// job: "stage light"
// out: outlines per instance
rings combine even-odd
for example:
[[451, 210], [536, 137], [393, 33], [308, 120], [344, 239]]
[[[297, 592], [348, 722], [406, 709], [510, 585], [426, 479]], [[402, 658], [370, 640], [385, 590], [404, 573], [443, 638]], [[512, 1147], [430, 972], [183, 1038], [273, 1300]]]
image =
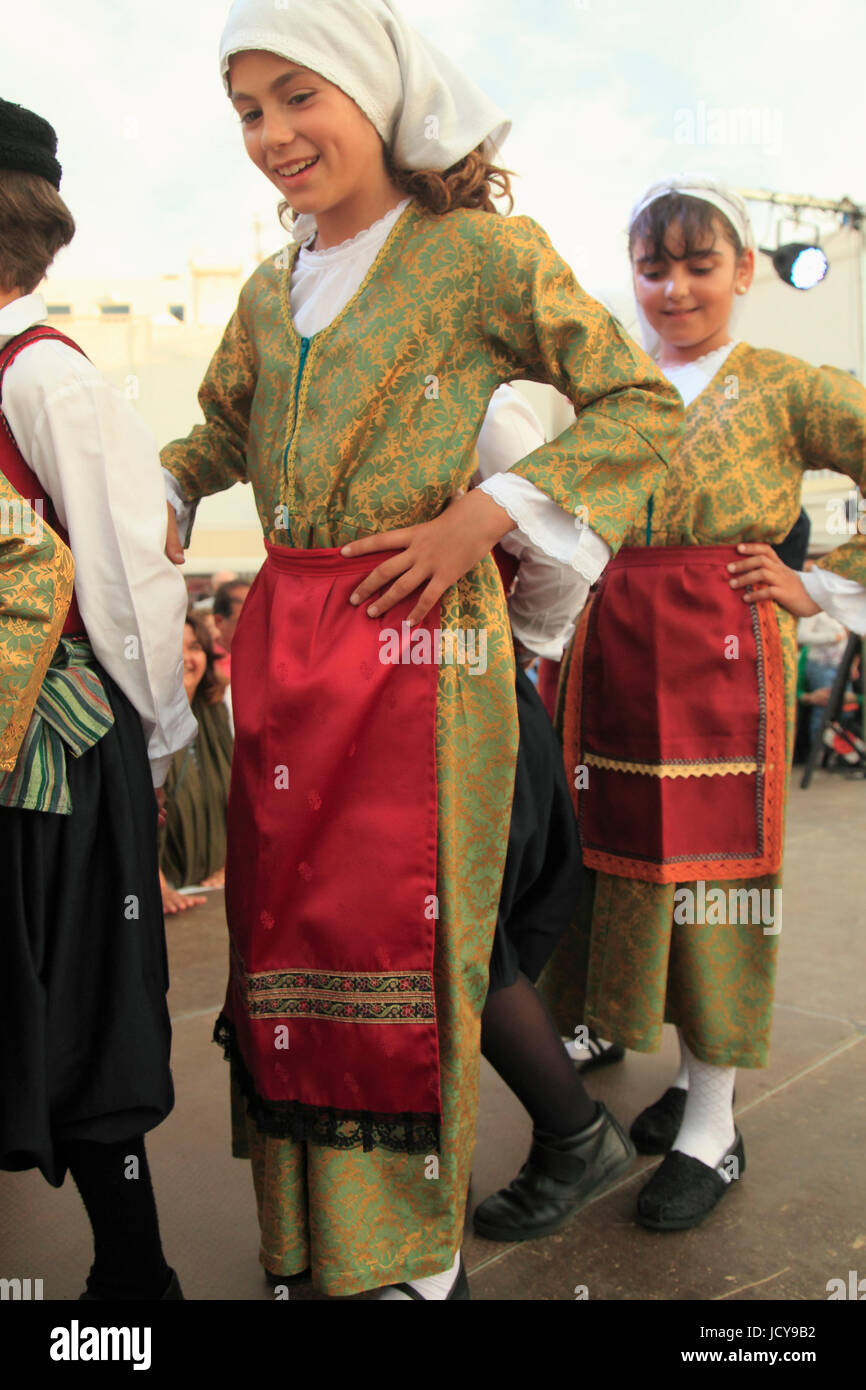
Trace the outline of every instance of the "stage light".
[[799, 290], [808, 290], [813, 288], [825, 278], [829, 269], [828, 258], [818, 245], [806, 243], [794, 242], [780, 246], [776, 251], [771, 253], [774, 268], [782, 280]]

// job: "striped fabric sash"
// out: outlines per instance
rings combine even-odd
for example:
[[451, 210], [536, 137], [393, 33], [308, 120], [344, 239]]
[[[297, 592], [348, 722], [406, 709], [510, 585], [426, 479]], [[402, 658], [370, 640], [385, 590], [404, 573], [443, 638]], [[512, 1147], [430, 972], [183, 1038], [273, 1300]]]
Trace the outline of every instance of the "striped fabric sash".
[[67, 815], [72, 811], [66, 767], [66, 754], [77, 757], [96, 744], [115, 722], [100, 676], [94, 668], [95, 660], [89, 640], [78, 637], [63, 637], [58, 645], [42, 686], [14, 770], [0, 777], [0, 805]]

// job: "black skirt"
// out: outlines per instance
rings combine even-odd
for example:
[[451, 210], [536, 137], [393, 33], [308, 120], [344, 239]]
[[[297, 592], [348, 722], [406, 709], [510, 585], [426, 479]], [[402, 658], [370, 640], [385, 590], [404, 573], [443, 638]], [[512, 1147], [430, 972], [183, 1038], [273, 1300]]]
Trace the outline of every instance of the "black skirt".
[[575, 816], [564, 768], [561, 745], [547, 713], [531, 681], [518, 666], [516, 676], [519, 740], [510, 828], [497, 923], [490, 963], [490, 993], [515, 983], [519, 971], [535, 982], [573, 916], [579, 894], [583, 871]]
[[67, 816], [0, 806], [3, 875], [0, 941], [0, 1170], [40, 1169], [51, 1185], [60, 1186], [66, 1170], [62, 1147], [66, 1138], [116, 1142], [155, 1128], [173, 1107], [173, 1091], [169, 1062], [171, 1032], [166, 1000], [168, 970], [158, 873], [156, 806], [140, 717], [113, 681], [99, 669], [116, 723], [93, 748], [67, 762], [73, 812]]

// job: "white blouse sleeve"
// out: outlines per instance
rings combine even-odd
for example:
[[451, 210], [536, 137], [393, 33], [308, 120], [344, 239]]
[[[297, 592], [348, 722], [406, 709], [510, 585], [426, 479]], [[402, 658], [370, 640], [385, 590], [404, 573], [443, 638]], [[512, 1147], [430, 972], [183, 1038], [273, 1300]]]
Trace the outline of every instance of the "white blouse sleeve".
[[29, 347], [9, 366], [4, 383], [3, 409], [20, 450], [54, 504], [59, 521], [67, 530], [75, 563], [75, 590], [85, 627], [96, 657], [132, 703], [142, 720], [155, 787], [161, 785], [173, 754], [193, 740], [198, 730], [183, 688], [182, 634], [188, 596], [182, 576], [164, 553], [166, 533], [165, 494], [155, 440], [137, 413], [82, 355], [60, 342], [40, 342]]
[[612, 553], [606, 542], [579, 519], [561, 508], [528, 480], [509, 470], [528, 454], [545, 443], [544, 431], [529, 403], [508, 385], [503, 385], [493, 394], [478, 440], [479, 469], [484, 480], [480, 487], [506, 510], [533, 549], [570, 567], [591, 584], [597, 581]]
[[196, 503], [188, 501], [184, 498], [173, 475], [167, 469], [162, 468], [162, 472], [166, 499], [173, 509], [176, 515], [180, 540], [184, 550], [189, 546], [193, 521], [197, 510]]
[[821, 609], [848, 629], [862, 636], [866, 634], [866, 588], [857, 582], [816, 566], [810, 571], [801, 573], [800, 577], [808, 594]]
[[612, 554], [604, 541], [527, 480], [506, 471], [545, 442], [544, 431], [529, 403], [507, 384], [494, 392], [477, 444], [482, 487], [519, 524], [501, 540], [502, 547], [520, 560], [520, 572], [508, 606], [515, 638], [536, 655], [559, 661], [587, 596], [590, 584], [595, 582]]

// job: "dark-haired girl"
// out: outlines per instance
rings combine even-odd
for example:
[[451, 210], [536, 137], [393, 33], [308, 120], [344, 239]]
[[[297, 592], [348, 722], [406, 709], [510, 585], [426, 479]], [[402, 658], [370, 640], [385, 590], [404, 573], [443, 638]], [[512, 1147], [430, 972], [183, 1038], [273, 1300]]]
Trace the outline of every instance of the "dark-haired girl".
[[848, 374], [735, 340], [731, 316], [753, 278], [754, 244], [746, 207], [735, 193], [712, 180], [687, 175], [651, 188], [632, 213], [630, 243], [636, 297], [648, 348], [687, 404], [684, 441], [609, 568], [575, 635], [564, 700], [565, 758], [573, 779], [590, 890], [542, 982], [563, 1026], [581, 1018], [605, 1038], [638, 1051], [658, 1050], [664, 1021], [678, 1025], [681, 1071], [662, 1098], [638, 1117], [631, 1134], [639, 1150], [668, 1155], [639, 1196], [638, 1217], [648, 1227], [679, 1230], [701, 1221], [743, 1172], [746, 1154], [732, 1115], [735, 1068], [766, 1066], [778, 945], [782, 929], [781, 872], [787, 777], [792, 751], [796, 666], [795, 618], [825, 609], [852, 630], [866, 632], [866, 538], [853, 535], [805, 575], [788, 568], [770, 547], [785, 538], [799, 512], [803, 470], [827, 467], [866, 482], [866, 392]]

